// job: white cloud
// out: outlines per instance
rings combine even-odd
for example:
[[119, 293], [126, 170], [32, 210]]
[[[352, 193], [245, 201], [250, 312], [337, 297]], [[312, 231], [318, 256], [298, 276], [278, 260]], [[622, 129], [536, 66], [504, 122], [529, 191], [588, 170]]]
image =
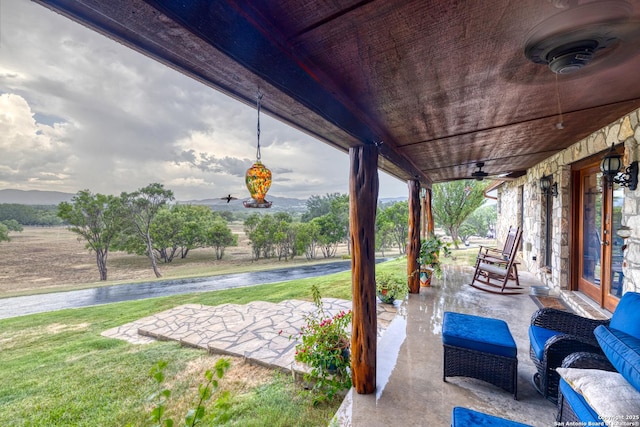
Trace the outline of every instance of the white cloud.
[[[0, 187], [74, 192], [87, 188], [94, 192], [117, 194], [158, 182], [173, 190], [179, 200], [209, 198], [231, 193], [245, 197], [244, 172], [255, 160], [256, 144], [256, 110], [226, 96], [37, 4], [20, 0], [3, 0], [0, 18], [0, 51], [3, 57], [0, 72], [0, 146]], [[272, 195], [306, 198], [312, 195], [348, 191], [349, 156], [267, 116], [261, 116], [262, 162], [273, 171]], [[406, 195], [406, 185], [381, 173], [381, 197]]]

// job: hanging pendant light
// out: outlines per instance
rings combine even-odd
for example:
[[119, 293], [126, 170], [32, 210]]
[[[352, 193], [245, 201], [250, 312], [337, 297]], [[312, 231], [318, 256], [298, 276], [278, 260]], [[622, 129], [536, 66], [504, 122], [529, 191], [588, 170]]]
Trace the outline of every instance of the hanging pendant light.
[[260, 117], [261, 101], [263, 94], [258, 91], [257, 100], [257, 110], [258, 114], [257, 127], [257, 144], [256, 161], [247, 171], [245, 177], [246, 184], [251, 196], [251, 200], [242, 202], [246, 208], [270, 208], [272, 203], [264, 199], [271, 185], [272, 177], [271, 171], [261, 163], [260, 140]]

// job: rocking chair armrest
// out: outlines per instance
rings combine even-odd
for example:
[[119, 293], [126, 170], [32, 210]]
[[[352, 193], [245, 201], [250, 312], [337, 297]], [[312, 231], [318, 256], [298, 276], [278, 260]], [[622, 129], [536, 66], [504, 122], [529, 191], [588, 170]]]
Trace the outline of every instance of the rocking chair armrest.
[[[498, 254], [502, 254], [502, 252], [501, 250], [496, 248], [483, 246], [482, 245], [479, 247], [479, 251], [478, 256], [482, 256], [486, 255], [490, 252], [496, 253]], [[484, 254], [483, 252], [484, 250]]]
[[490, 263], [493, 264], [505, 264], [509, 262], [509, 258], [508, 257], [498, 256], [486, 254], [478, 254], [478, 259], [484, 262]]
[[586, 338], [595, 342], [594, 330], [597, 326], [602, 325], [608, 326], [610, 320], [598, 320], [590, 319], [565, 311], [552, 308], [541, 308], [532, 314], [531, 325], [537, 326], [557, 331], [566, 334]]
[[618, 372], [609, 361], [606, 356], [602, 354], [587, 352], [575, 352], [566, 357], [563, 361], [561, 367], [566, 368], [596, 369], [614, 372]]

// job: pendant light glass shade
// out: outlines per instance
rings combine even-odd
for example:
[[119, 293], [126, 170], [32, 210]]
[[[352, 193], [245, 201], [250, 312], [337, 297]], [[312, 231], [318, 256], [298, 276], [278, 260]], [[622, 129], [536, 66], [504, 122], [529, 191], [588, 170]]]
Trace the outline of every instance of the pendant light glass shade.
[[[272, 203], [265, 201], [265, 197], [271, 185], [272, 179], [272, 173], [267, 167], [263, 165], [261, 161], [257, 160], [252, 166], [252, 167], [247, 170], [245, 178], [247, 188], [252, 198], [252, 200], [245, 203], [245, 206], [250, 207], [270, 207]], [[254, 206], [247, 206], [248, 203]]]

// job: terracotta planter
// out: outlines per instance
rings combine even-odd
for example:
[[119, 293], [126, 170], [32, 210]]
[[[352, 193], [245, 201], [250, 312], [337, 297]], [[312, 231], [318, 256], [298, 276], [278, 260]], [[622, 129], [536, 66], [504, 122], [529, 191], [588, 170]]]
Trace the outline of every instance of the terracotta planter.
[[431, 283], [431, 279], [433, 275], [433, 269], [429, 267], [425, 266], [421, 266], [420, 269], [420, 286], [423, 287], [430, 287]]

